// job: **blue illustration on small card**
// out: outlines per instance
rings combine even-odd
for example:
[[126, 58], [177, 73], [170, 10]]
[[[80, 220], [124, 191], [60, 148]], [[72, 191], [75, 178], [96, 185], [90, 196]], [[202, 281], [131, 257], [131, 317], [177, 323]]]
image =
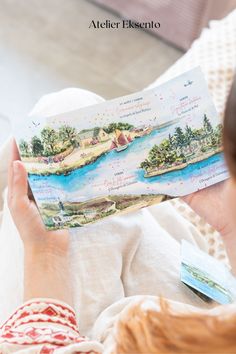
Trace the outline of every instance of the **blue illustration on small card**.
[[228, 304], [234, 302], [236, 299], [236, 279], [230, 272], [229, 268], [220, 261], [211, 256], [185, 240], [182, 240], [181, 251], [181, 264], [180, 275], [181, 281], [189, 287], [202, 298], [207, 301], [211, 299], [221, 304]]

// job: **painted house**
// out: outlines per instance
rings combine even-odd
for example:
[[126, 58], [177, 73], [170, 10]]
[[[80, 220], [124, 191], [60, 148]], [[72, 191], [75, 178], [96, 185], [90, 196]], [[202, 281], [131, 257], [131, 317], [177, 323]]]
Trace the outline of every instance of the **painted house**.
[[140, 137], [150, 134], [152, 130], [152, 127], [151, 126], [141, 125], [142, 126], [135, 127], [130, 130], [131, 133], [133, 133], [134, 137]]
[[66, 216], [62, 215], [62, 213], [59, 215], [55, 215], [57, 216], [52, 217], [52, 220], [54, 224], [54, 226], [58, 227], [63, 226], [65, 222], [67, 222], [71, 220], [71, 217], [70, 216]]
[[80, 146], [81, 147], [83, 148], [91, 145], [95, 145], [98, 143], [100, 143], [109, 140], [109, 135], [101, 128], [93, 128], [95, 129], [83, 130], [77, 135], [77, 139]]

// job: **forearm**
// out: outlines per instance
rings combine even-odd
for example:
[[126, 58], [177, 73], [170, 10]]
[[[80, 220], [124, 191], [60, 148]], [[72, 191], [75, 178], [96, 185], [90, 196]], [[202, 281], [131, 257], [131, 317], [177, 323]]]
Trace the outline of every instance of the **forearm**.
[[71, 305], [72, 303], [71, 289], [69, 283], [69, 278], [68, 259], [67, 254], [59, 254], [50, 250], [43, 250], [43, 252], [37, 249], [25, 247], [24, 268], [24, 300], [26, 301], [35, 298], [50, 298], [59, 300], [67, 303]]

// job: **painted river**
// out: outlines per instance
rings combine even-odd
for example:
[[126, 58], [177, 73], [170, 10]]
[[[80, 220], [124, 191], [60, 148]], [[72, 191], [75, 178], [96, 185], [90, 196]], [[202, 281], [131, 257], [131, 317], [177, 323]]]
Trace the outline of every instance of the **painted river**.
[[[107, 153], [99, 157], [94, 163], [75, 170], [67, 175], [56, 175], [42, 176], [30, 175], [30, 183], [33, 191], [42, 191], [42, 182], [49, 188], [57, 189], [65, 192], [71, 195], [75, 193], [89, 198], [95, 194], [96, 196], [110, 194], [104, 188], [104, 180], [116, 180], [116, 172], [121, 171], [124, 176], [132, 174], [133, 180], [138, 181], [140, 186], [134, 185], [128, 186], [125, 192], [130, 191], [134, 194], [148, 193], [152, 193], [154, 185], [159, 185], [158, 192], [155, 187], [155, 192], [163, 193], [171, 195], [185, 194], [184, 186], [183, 182], [187, 179], [191, 180], [192, 186], [198, 180], [205, 177], [207, 171], [209, 177], [209, 164], [213, 170], [211, 172], [216, 174], [224, 169], [223, 167], [224, 163], [222, 153], [218, 153], [204, 160], [192, 164], [181, 170], [172, 171], [161, 175], [148, 178], [144, 178], [144, 171], [138, 167], [143, 160], [147, 157], [148, 153], [154, 144], [160, 143], [167, 135], [167, 128], [169, 134], [170, 126], [165, 128], [154, 130], [148, 135], [140, 138], [136, 138], [129, 146], [126, 150], [118, 153], [114, 150]], [[118, 193], [114, 190], [111, 194], [120, 194], [121, 190]], [[227, 172], [221, 172], [221, 176], [218, 179], [222, 178], [222, 174]]]

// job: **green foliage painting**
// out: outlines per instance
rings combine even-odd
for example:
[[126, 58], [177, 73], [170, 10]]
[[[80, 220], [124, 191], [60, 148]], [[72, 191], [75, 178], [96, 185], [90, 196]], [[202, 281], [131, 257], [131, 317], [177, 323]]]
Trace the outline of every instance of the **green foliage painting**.
[[19, 146], [21, 153], [22, 157], [47, 157], [62, 153], [69, 148], [74, 148], [79, 147], [80, 142], [79, 135], [81, 133], [89, 132], [93, 132], [93, 136], [96, 136], [101, 129], [107, 134], [114, 133], [116, 129], [123, 130], [129, 130], [134, 127], [131, 124], [123, 122], [119, 122], [117, 123], [112, 123], [107, 126], [102, 128], [96, 127], [92, 129], [84, 130], [82, 132], [78, 132], [76, 128], [68, 125], [63, 125], [57, 130], [52, 128], [48, 126], [42, 129], [39, 136], [33, 136], [29, 142], [23, 139], [20, 141]]
[[148, 157], [139, 166], [148, 172], [153, 169], [160, 168], [181, 164], [194, 157], [198, 152], [203, 153], [221, 146], [222, 142], [222, 123], [213, 128], [209, 119], [204, 114], [202, 127], [198, 129], [186, 125], [185, 128], [177, 127], [172, 135], [171, 134], [158, 145], [154, 145], [149, 152]]

